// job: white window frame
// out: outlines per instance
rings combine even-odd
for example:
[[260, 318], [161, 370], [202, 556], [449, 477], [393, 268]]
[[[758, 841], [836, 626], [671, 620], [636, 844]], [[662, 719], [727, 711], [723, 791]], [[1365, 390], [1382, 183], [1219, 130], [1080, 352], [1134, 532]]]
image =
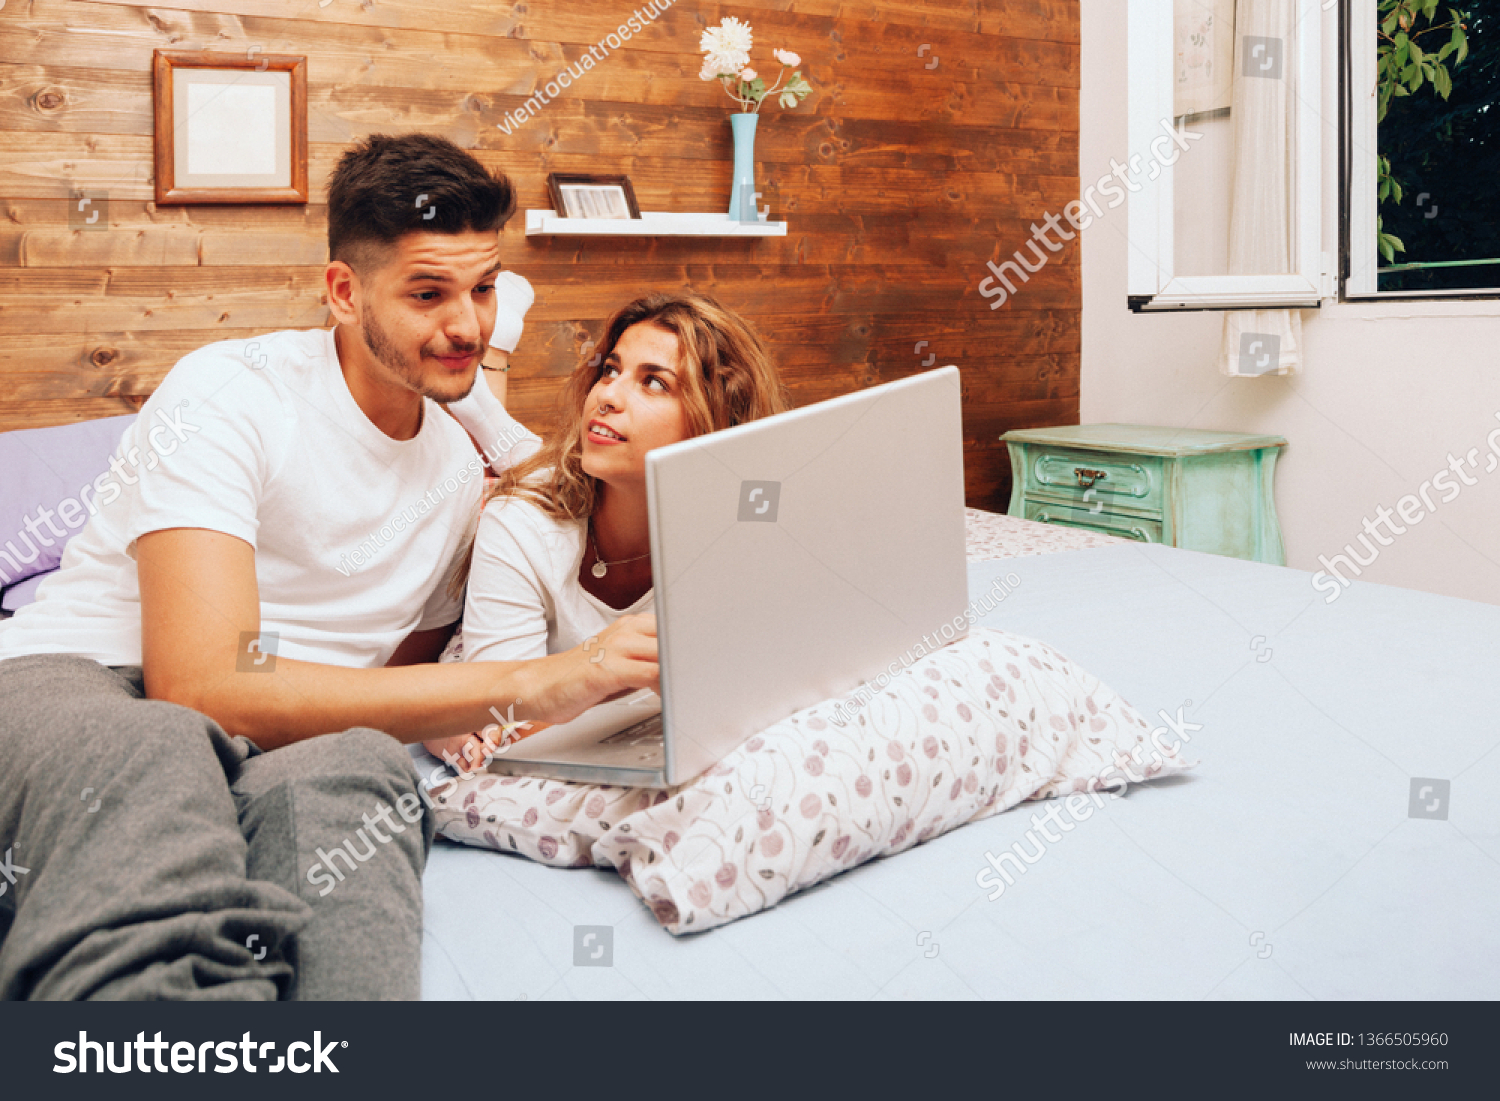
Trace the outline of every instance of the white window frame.
[[1344, 6], [1348, 21], [1345, 32], [1350, 79], [1346, 141], [1351, 145], [1348, 166], [1348, 271], [1343, 285], [1346, 298], [1378, 297], [1379, 254], [1377, 245], [1378, 179], [1377, 12], [1377, 0], [1357, 0]]
[[1305, 308], [1318, 307], [1325, 294], [1326, 258], [1322, 248], [1322, 137], [1318, 105], [1322, 97], [1321, 59], [1321, 0], [1298, 0], [1297, 56], [1289, 60], [1298, 95], [1294, 142], [1296, 159], [1294, 273], [1279, 275], [1178, 276], [1174, 274], [1173, 169], [1151, 145], [1163, 136], [1163, 124], [1176, 125], [1173, 114], [1173, 0], [1128, 0], [1128, 163], [1150, 164], [1155, 178], [1141, 178], [1140, 190], [1130, 196], [1128, 210], [1130, 245], [1126, 288], [1133, 308], [1143, 310]]

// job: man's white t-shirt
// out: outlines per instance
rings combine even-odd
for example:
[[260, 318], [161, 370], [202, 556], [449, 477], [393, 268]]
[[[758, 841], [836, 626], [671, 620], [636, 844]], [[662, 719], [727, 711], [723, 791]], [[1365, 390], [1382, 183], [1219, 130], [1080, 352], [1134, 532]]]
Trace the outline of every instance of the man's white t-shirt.
[[496, 497], [486, 507], [478, 525], [463, 621], [463, 661], [523, 661], [578, 647], [624, 615], [651, 612], [654, 598], [650, 590], [628, 608], [616, 609], [584, 590], [578, 579], [586, 536], [585, 521], [552, 519], [534, 504], [520, 497]]
[[[240, 538], [254, 547], [263, 648], [288, 658], [348, 667], [381, 667], [408, 633], [448, 625], [460, 618], [461, 602], [448, 595], [448, 579], [464, 552], [478, 511], [483, 482], [481, 462], [464, 430], [435, 403], [424, 399], [421, 428], [412, 440], [395, 441], [375, 426], [356, 404], [339, 367], [333, 330], [288, 331], [210, 345], [185, 356], [168, 374], [123, 437], [112, 467], [81, 495], [93, 515], [64, 551], [60, 569], [41, 584], [36, 601], [0, 624], [0, 659], [42, 653], [74, 654], [113, 666], [141, 663], [141, 603], [134, 549], [139, 536], [168, 528], [204, 528]], [[213, 578], [183, 579], [203, 586], [211, 600]]]

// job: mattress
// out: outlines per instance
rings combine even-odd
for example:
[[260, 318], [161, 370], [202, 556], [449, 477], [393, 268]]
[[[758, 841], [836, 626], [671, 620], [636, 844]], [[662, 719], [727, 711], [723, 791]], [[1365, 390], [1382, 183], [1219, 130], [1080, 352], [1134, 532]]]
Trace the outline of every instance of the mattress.
[[[1500, 608], [1357, 581], [1330, 606], [1303, 572], [1150, 545], [1113, 544], [969, 565], [970, 591], [977, 596], [1006, 573], [1020, 578], [1014, 592], [981, 623], [1048, 641], [1120, 691], [1146, 715], [1182, 713], [1190, 734], [1191, 774], [1134, 787], [1086, 820], [1042, 840], [1029, 819], [1046, 807], [1028, 803], [895, 856], [857, 868], [762, 913], [701, 935], [672, 938], [612, 871], [551, 869], [519, 858], [439, 841], [426, 870], [423, 992], [426, 999], [689, 998], [1003, 998], [1340, 999], [1493, 998], [1500, 989], [1500, 887], [1500, 677]], [[1018, 844], [1037, 859], [998, 896], [978, 881], [987, 857]]]

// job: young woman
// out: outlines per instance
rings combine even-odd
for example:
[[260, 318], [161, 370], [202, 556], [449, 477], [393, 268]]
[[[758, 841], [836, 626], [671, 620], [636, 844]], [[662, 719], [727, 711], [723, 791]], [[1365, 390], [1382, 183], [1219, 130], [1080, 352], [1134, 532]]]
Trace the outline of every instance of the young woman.
[[[563, 391], [558, 429], [537, 454], [503, 472], [480, 519], [473, 549], [463, 623], [464, 661], [525, 661], [585, 644], [623, 616], [649, 616], [653, 602], [644, 457], [650, 450], [786, 410], [787, 396], [763, 341], [746, 321], [703, 295], [655, 294], [631, 302], [609, 320], [597, 359], [579, 364]], [[494, 747], [475, 734], [426, 742], [433, 754], [475, 762]]]

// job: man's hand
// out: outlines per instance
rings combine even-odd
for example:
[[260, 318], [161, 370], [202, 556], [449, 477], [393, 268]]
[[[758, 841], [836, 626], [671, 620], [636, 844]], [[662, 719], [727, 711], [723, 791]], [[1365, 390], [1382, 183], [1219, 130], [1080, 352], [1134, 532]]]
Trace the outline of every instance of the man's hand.
[[660, 673], [656, 621], [653, 613], [622, 616], [598, 635], [584, 642], [579, 649], [606, 679], [602, 687], [606, 698], [615, 694], [645, 688], [660, 692]]
[[552, 722], [570, 721], [598, 702], [644, 687], [659, 692], [660, 678], [655, 616], [649, 613], [623, 616], [579, 646], [558, 657], [568, 657], [579, 673], [557, 686], [557, 695], [543, 701]]

